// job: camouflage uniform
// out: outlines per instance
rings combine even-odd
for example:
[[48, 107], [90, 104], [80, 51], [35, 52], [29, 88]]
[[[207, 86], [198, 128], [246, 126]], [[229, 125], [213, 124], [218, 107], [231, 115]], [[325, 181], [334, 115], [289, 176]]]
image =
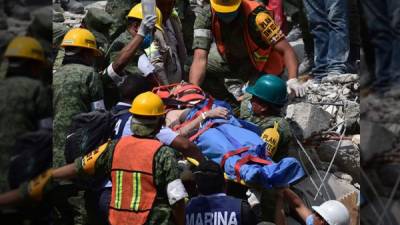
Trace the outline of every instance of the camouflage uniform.
[[[209, 51], [207, 69], [206, 73], [207, 77], [203, 86], [206, 90], [211, 87], [215, 86], [215, 91], [211, 88], [209, 91], [218, 98], [222, 99], [226, 99], [227, 92], [221, 93], [226, 90], [220, 89], [220, 85], [215, 85], [215, 80], [220, 83], [224, 83], [227, 90], [236, 97], [242, 96], [241, 86], [246, 82], [250, 80], [250, 82], [255, 81], [258, 77], [259, 73], [253, 66], [249, 57], [243, 34], [243, 21], [248, 21], [249, 25], [250, 33], [260, 34], [255, 24], [255, 17], [251, 17], [249, 20], [241, 13], [239, 13], [235, 26], [227, 26], [221, 23], [221, 35], [224, 41], [225, 46], [229, 51], [228, 56], [221, 56], [218, 51], [215, 44], [212, 44], [213, 37], [212, 32], [212, 14], [210, 5], [205, 5], [199, 12], [194, 23], [194, 30], [193, 49], [203, 49]], [[284, 37], [283, 32], [279, 30], [271, 39], [265, 41], [260, 38], [259, 43], [268, 46], [273, 45]], [[210, 83], [210, 77], [212, 77], [212, 82]]]
[[53, 162], [55, 167], [63, 166], [65, 164], [64, 151], [65, 140], [67, 135], [67, 131], [70, 125], [73, 116], [85, 112], [90, 112], [92, 103], [103, 99], [103, 90], [99, 75], [95, 72], [93, 68], [82, 64], [64, 64], [54, 76], [53, 80], [54, 98], [53, 106], [54, 108], [54, 120], [53, 127], [54, 131], [53, 148], [54, 146]]
[[0, 108], [0, 188], [0, 192], [5, 192], [8, 188], [8, 181], [7, 181], [10, 158], [17, 137], [27, 132], [37, 130], [40, 120], [51, 116], [51, 102], [48, 90], [38, 81], [30, 78], [19, 76], [14, 76], [0, 80]]
[[130, 10], [133, 6], [140, 2], [139, 0], [108, 0], [106, 6], [105, 10], [109, 15], [110, 13], [111, 17], [115, 19], [115, 21], [111, 26], [110, 31], [110, 35], [112, 41], [114, 39], [126, 29], [127, 22], [126, 17]]
[[[150, 213], [146, 224], [163, 225], [170, 225], [174, 224], [172, 220], [172, 209], [168, 202], [168, 199], [166, 191], [168, 183], [180, 178], [180, 174], [177, 166], [176, 151], [168, 146], [162, 146], [155, 155], [154, 162], [154, 183], [157, 188], [157, 196], [152, 209]], [[114, 140], [109, 142], [106, 149], [101, 154], [96, 161], [94, 167], [94, 176], [98, 176], [105, 177], [103, 176], [111, 177], [111, 173], [113, 154], [118, 140]], [[148, 128], [141, 125], [133, 124], [132, 127], [136, 135], [146, 138], [153, 138], [155, 137], [147, 133], [153, 133], [154, 129]], [[82, 158], [78, 158], [75, 162], [76, 167], [78, 172], [78, 176], [85, 177], [86, 175], [83, 169], [82, 162], [83, 162]]]
[[[64, 148], [67, 131], [71, 123], [72, 117], [80, 113], [91, 111], [91, 104], [103, 99], [103, 90], [99, 75], [95, 72], [94, 68], [80, 64], [70, 63], [72, 64], [65, 64], [54, 74], [53, 81], [54, 96], [53, 103], [54, 111], [53, 134], [53, 167], [59, 167], [65, 165]], [[53, 203], [59, 212], [59, 220], [63, 222], [62, 224], [83, 224], [86, 219], [86, 213], [84, 208], [83, 193], [73, 184], [69, 182], [65, 182], [57, 191], [61, 197]]]
[[95, 8], [90, 8], [87, 13], [83, 19], [82, 22], [86, 28], [92, 32], [96, 39], [97, 46], [101, 51], [106, 52], [109, 46], [109, 30], [114, 21], [113, 21], [112, 17], [108, 13], [103, 10]]

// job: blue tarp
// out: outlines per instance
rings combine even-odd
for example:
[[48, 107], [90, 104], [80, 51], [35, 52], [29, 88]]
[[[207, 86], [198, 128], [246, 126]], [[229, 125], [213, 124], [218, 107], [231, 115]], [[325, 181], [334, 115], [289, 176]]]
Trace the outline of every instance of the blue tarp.
[[[246, 154], [251, 154], [266, 159], [265, 152], [265, 143], [256, 132], [252, 132], [256, 129], [250, 125], [251, 129], [247, 129], [243, 125], [243, 121], [240, 121], [231, 115], [228, 120], [222, 119], [210, 119], [204, 122], [201, 126], [205, 126], [209, 123], [213, 122], [217, 125], [207, 130], [196, 139], [195, 143], [206, 157], [220, 164], [222, 158], [226, 153], [246, 146], [250, 147], [250, 151], [229, 158], [225, 163], [224, 170], [227, 175], [232, 179], [236, 179], [234, 168], [236, 162]], [[270, 165], [252, 164], [251, 163], [243, 165], [240, 169], [240, 176], [246, 183], [259, 185], [266, 188], [279, 187], [283, 187], [295, 182], [304, 176], [304, 172], [299, 162], [294, 158], [287, 157], [278, 162], [274, 162]], [[229, 104], [221, 101], [215, 101], [212, 107], [224, 106], [230, 110]], [[206, 102], [194, 108], [188, 115], [186, 119], [190, 119]], [[269, 157], [268, 160], [272, 161]]]

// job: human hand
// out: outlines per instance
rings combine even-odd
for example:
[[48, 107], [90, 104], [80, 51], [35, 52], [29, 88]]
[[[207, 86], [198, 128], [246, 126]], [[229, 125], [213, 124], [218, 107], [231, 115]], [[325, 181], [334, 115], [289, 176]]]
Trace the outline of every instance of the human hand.
[[294, 91], [296, 97], [303, 97], [305, 95], [306, 87], [305, 85], [300, 83], [297, 78], [294, 78], [290, 79], [286, 82], [287, 86], [287, 90], [288, 94], [291, 94], [292, 91]]
[[157, 17], [154, 15], [148, 15], [143, 18], [143, 19], [138, 30], [137, 34], [143, 37], [144, 37], [148, 34], [152, 32], [155, 26], [156, 21]]
[[248, 198], [247, 200], [251, 207], [256, 206], [254, 205], [260, 204], [261, 199], [261, 195], [262, 195], [261, 191], [258, 190], [253, 188], [251, 188], [247, 190], [246, 195]]
[[205, 117], [208, 118], [222, 118], [227, 119], [228, 117], [229, 112], [226, 108], [222, 107], [217, 107], [209, 111], [205, 112]]

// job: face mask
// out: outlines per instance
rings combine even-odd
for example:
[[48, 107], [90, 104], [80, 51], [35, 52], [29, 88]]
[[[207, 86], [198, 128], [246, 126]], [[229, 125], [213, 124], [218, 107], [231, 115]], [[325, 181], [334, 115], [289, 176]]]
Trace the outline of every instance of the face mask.
[[238, 11], [234, 11], [236, 12], [228, 13], [217, 13], [218, 18], [224, 23], [228, 23], [227, 24], [232, 22], [236, 17], [238, 13]]
[[147, 36], [146, 34], [141, 45], [141, 49], [145, 49], [149, 47], [153, 41], [153, 36], [151, 34], [147, 34]]

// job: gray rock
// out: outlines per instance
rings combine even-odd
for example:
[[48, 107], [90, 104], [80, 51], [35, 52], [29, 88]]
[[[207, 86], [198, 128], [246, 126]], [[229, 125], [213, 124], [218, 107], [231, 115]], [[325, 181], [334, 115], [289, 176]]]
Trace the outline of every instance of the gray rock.
[[380, 125], [380, 124], [363, 120], [361, 123], [362, 136], [361, 143], [361, 153], [363, 157], [363, 162], [367, 162], [372, 159], [374, 155], [379, 154], [392, 149], [393, 145], [396, 140], [395, 134], [391, 132], [387, 129]]
[[[348, 140], [342, 140], [342, 141], [335, 158], [334, 163], [338, 167], [340, 171], [351, 175], [355, 181], [359, 182], [360, 178], [360, 172], [359, 174], [360, 166], [360, 153], [358, 149], [354, 146], [352, 141]], [[329, 162], [331, 161], [334, 155], [336, 149], [339, 143], [338, 141], [327, 141], [322, 143], [317, 150], [319, 157], [322, 161]]]
[[[313, 173], [311, 176], [304, 179], [298, 183], [294, 185], [296, 190], [301, 192], [304, 200], [311, 205], [319, 205], [325, 201], [331, 199], [339, 199], [348, 194], [354, 192], [358, 192], [360, 191], [350, 184], [348, 180], [338, 178], [338, 177], [330, 173], [327, 177], [325, 181], [326, 191], [322, 186], [320, 193], [321, 195], [317, 196], [316, 200], [314, 200], [315, 195], [317, 192], [317, 188], [312, 184], [311, 177], [318, 187], [320, 186], [321, 182], [316, 173]], [[321, 178], [323, 178], [325, 174], [325, 171], [319, 171]]]
[[310, 137], [315, 133], [317, 133], [326, 130], [330, 127], [332, 116], [327, 112], [318, 106], [307, 103], [298, 103], [296, 104], [292, 104], [287, 107], [286, 116], [289, 119], [300, 129], [303, 138], [306, 139]]

